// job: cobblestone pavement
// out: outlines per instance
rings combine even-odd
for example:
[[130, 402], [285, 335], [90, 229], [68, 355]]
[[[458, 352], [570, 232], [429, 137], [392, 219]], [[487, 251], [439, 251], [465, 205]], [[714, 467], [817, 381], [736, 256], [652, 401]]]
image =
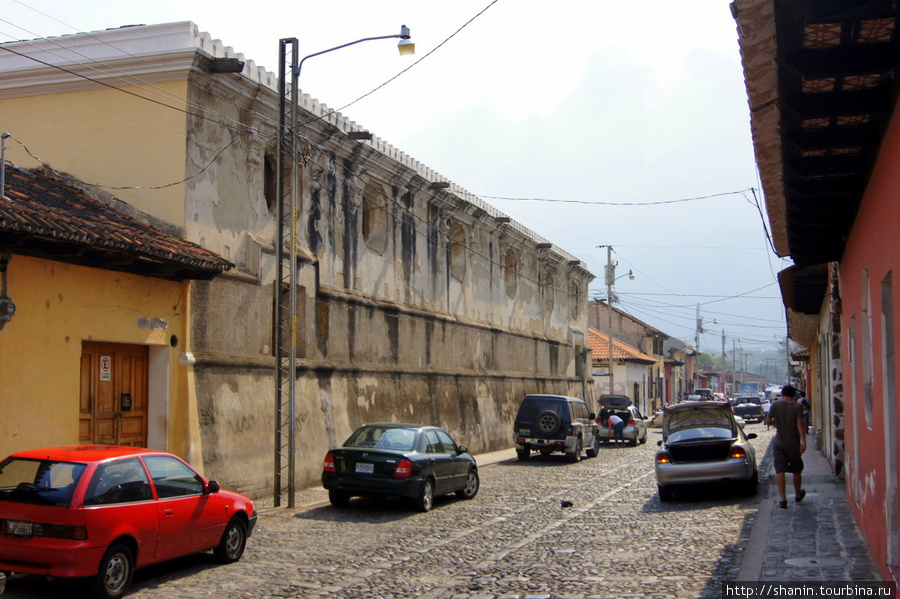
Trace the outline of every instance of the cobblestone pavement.
[[[264, 511], [242, 560], [229, 566], [216, 565], [211, 555], [200, 555], [137, 571], [129, 597], [134, 599], [227, 598], [389, 598], [512, 599], [721, 597], [721, 581], [735, 581], [761, 497], [741, 497], [718, 487], [706, 488], [661, 505], [656, 490], [653, 461], [660, 429], [650, 429], [648, 444], [635, 447], [602, 446], [597, 458], [569, 464], [561, 454], [527, 461], [506, 460], [480, 468], [482, 486], [476, 498], [467, 502], [450, 496], [436, 501], [435, 509], [427, 513], [414, 513], [403, 503], [355, 499], [345, 510], [329, 506], [324, 489], [309, 489], [297, 494], [298, 508]], [[52, 599], [84, 596], [88, 587], [84, 581], [61, 580], [48, 583], [40, 578], [16, 576], [8, 582], [4, 599], [33, 598]], [[772, 434], [760, 423], [746, 428], [761, 435], [755, 442], [761, 462]]]

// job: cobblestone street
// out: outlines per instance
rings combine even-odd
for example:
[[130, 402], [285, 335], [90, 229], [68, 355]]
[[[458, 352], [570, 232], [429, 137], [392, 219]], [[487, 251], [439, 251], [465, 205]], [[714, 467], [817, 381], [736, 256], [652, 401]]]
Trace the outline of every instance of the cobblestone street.
[[[332, 508], [323, 489], [308, 489], [297, 495], [298, 508], [264, 511], [241, 562], [218, 567], [210, 555], [200, 555], [137, 571], [129, 597], [134, 599], [221, 598], [301, 598], [312, 597], [383, 598], [400, 597], [494, 599], [621, 597], [721, 597], [721, 581], [736, 579], [762, 493], [757, 497], [741, 497], [719, 488], [705, 488], [662, 505], [656, 493], [653, 460], [660, 429], [650, 429], [648, 444], [635, 447], [601, 446], [598, 458], [571, 464], [560, 454], [522, 462], [511, 459], [480, 467], [482, 488], [474, 500], [464, 501], [451, 496], [439, 499], [431, 513], [416, 513], [403, 503], [354, 499], [346, 509]], [[82, 596], [88, 587], [83, 581], [57, 581], [50, 583], [34, 577], [14, 577], [8, 584], [4, 599], [41, 597], [52, 599]], [[757, 461], [763, 460], [771, 435], [763, 424], [747, 424], [747, 432], [756, 432]], [[572, 507], [562, 507], [563, 500], [572, 501]]]

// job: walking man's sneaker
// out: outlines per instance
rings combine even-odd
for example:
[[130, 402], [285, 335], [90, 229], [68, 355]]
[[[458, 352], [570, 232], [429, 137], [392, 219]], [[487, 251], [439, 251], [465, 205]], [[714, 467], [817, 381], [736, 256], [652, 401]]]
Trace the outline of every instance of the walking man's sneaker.
[[802, 501], [805, 497], [807, 492], [803, 489], [801, 489], [800, 493], [795, 497], [795, 501], [798, 503]]
[[780, 500], [779, 503], [779, 508], [787, 509], [787, 500]]

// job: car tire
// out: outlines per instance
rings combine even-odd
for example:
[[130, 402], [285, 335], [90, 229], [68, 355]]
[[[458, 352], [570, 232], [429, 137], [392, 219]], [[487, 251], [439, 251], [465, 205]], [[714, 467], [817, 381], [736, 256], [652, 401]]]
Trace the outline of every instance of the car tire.
[[434, 495], [434, 482], [430, 477], [424, 481], [422, 490], [418, 497], [414, 498], [414, 506], [417, 511], [424, 512], [428, 512], [433, 507]]
[[236, 562], [241, 558], [245, 550], [248, 536], [247, 529], [247, 525], [241, 517], [236, 516], [231, 519], [223, 532], [220, 542], [213, 550], [214, 555], [217, 561], [224, 564]]
[[477, 469], [471, 467], [468, 472], [465, 486], [463, 488], [456, 491], [457, 498], [465, 499], [471, 499], [475, 497], [480, 487], [480, 481]]
[[332, 505], [336, 507], [345, 507], [349, 504], [351, 497], [348, 493], [339, 490], [333, 489], [329, 489], [329, 500]]
[[569, 461], [575, 463], [580, 461], [582, 452], [583, 450], [583, 446], [581, 437], [576, 437], [576, 444], [574, 452], [566, 454]]
[[517, 449], [516, 452], [517, 458], [520, 460], [528, 460], [530, 457], [531, 451], [528, 449]]
[[673, 498], [673, 492], [670, 486], [658, 486], [658, 491], [659, 497], [661, 502], [670, 502]]
[[119, 543], [113, 543], [107, 550], [101, 560], [97, 575], [94, 580], [93, 587], [95, 596], [105, 599], [118, 599], [124, 595], [130, 586], [134, 571], [134, 558], [132, 552], [126, 545]]
[[587, 458], [595, 458], [598, 454], [599, 440], [596, 434], [592, 434], [591, 437], [592, 441], [590, 446], [585, 450], [585, 454]]
[[758, 470], [754, 470], [752, 477], [744, 483], [743, 489], [745, 496], [756, 496], [758, 492]]
[[554, 435], [560, 430], [561, 424], [561, 420], [559, 414], [552, 410], [543, 410], [538, 416], [535, 423], [539, 434], [548, 437]]
[[647, 434], [645, 429], [644, 434], [640, 441], [641, 444], [646, 444], [647, 442]]
[[639, 442], [638, 434], [636, 430], [635, 432], [635, 435], [633, 440], [631, 442], [631, 446], [634, 447], [638, 446]]

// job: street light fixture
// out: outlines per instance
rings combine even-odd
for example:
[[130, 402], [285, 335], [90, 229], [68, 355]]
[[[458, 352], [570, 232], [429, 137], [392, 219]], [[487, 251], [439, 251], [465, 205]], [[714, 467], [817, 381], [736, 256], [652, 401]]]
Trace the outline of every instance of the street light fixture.
[[[303, 62], [307, 59], [367, 41], [400, 38], [398, 49], [401, 55], [413, 54], [415, 45], [410, 40], [410, 29], [403, 25], [399, 34], [363, 38], [308, 55], [298, 61], [298, 38], [284, 38], [279, 41], [279, 110], [276, 194], [278, 199], [278, 220], [276, 280], [275, 327], [276, 366], [275, 377], [275, 427], [274, 506], [279, 507], [285, 498], [289, 507], [294, 507], [295, 491], [295, 431], [296, 409], [297, 307], [297, 256], [298, 252], [296, 229], [298, 225], [300, 152], [297, 133], [299, 106], [299, 76]], [[285, 156], [290, 155], [290, 193], [285, 196]], [[286, 79], [290, 75], [289, 90]]]

